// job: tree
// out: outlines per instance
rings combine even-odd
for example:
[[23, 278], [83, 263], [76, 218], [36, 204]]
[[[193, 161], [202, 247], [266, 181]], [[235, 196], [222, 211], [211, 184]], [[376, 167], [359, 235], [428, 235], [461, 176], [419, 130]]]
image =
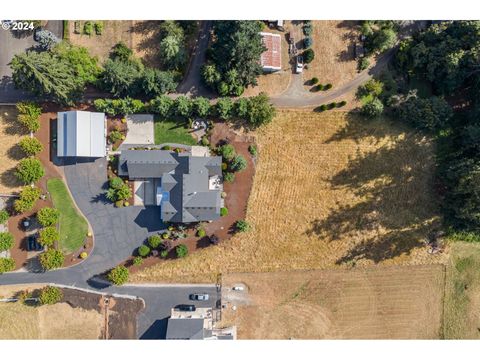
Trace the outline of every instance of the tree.
[[104, 70], [101, 77], [102, 87], [111, 93], [116, 96], [133, 96], [138, 94], [138, 84], [143, 74], [143, 66], [137, 62], [114, 60], [108, 59], [104, 64]]
[[51, 286], [47, 286], [41, 289], [39, 298], [42, 305], [51, 305], [57, 303], [61, 301], [63, 297], [63, 293], [61, 289], [57, 287]]
[[174, 35], [167, 35], [160, 43], [160, 51], [162, 55], [162, 61], [164, 65], [168, 68], [173, 69], [177, 69], [185, 63], [186, 57], [186, 52], [183, 43], [183, 38], [180, 38]]
[[52, 53], [70, 65], [74, 72], [75, 76], [80, 82], [83, 89], [88, 84], [95, 85], [101, 73], [101, 69], [98, 65], [98, 61], [96, 57], [92, 57], [85, 47], [75, 46], [65, 40], [52, 49]]
[[371, 119], [375, 118], [379, 116], [383, 113], [384, 108], [383, 104], [378, 98], [374, 98], [373, 100], [363, 105], [361, 109], [361, 113], [368, 118], [372, 118]]
[[128, 281], [129, 275], [129, 270], [124, 266], [120, 265], [111, 270], [108, 275], [108, 280], [113, 283], [113, 284], [118, 286], [122, 285]]
[[40, 198], [40, 190], [35, 187], [26, 186], [21, 192], [19, 199], [15, 200], [14, 204], [14, 208], [16, 212], [21, 213], [31, 210], [34, 206], [36, 201]]
[[43, 29], [36, 32], [37, 41], [38, 43], [38, 47], [42, 50], [49, 50], [61, 41], [57, 38], [55, 34], [54, 34], [50, 31]]
[[44, 252], [39, 255], [40, 264], [44, 270], [50, 270], [62, 267], [64, 262], [64, 256], [62, 252], [53, 248], [49, 248], [48, 250]]
[[164, 118], [168, 117], [171, 113], [174, 106], [174, 100], [169, 97], [165, 95], [161, 95], [150, 101], [149, 105], [148, 106], [150, 110], [151, 111], [158, 114], [162, 117]]
[[247, 221], [243, 220], [239, 220], [235, 223], [235, 227], [238, 232], [246, 232], [250, 230], [250, 225]]
[[380, 96], [383, 91], [384, 84], [381, 81], [373, 79], [370, 79], [368, 82], [363, 85], [359, 86], [357, 90], [357, 97], [360, 98], [370, 95], [374, 97], [376, 97]]
[[8, 232], [0, 232], [0, 252], [5, 251], [11, 249], [14, 245], [14, 239], [12, 234]]
[[175, 79], [175, 73], [170, 71], [161, 71], [157, 69], [150, 68], [146, 68], [143, 73], [141, 80], [141, 88], [145, 94], [147, 96], [151, 98], [167, 93], [174, 92], [178, 84], [178, 83]]
[[151, 249], [147, 246], [145, 245], [141, 245], [138, 249], [137, 251], [139, 256], [143, 257], [147, 257], [150, 253]]
[[23, 90], [30, 92], [40, 97], [62, 104], [71, 105], [76, 100], [83, 89], [83, 83], [77, 76], [74, 70], [68, 62], [55, 55], [50, 52], [41, 52], [27, 51], [27, 52], [15, 55], [10, 64], [12, 71], [12, 78], [16, 87]]
[[246, 117], [248, 113], [248, 106], [249, 100], [246, 98], [240, 98], [235, 102], [234, 107], [234, 113], [235, 113], [237, 117], [242, 118], [246, 118]]
[[268, 96], [264, 93], [261, 93], [258, 95], [250, 98], [248, 103], [247, 120], [251, 126], [256, 127], [269, 123], [273, 118], [276, 114], [275, 109], [271, 103], [270, 105]]
[[148, 243], [151, 248], [154, 249], [158, 248], [162, 243], [162, 240], [160, 236], [155, 234], [155, 235], [150, 236], [148, 239]]
[[204, 97], [198, 97], [193, 100], [193, 107], [194, 113], [198, 116], [202, 118], [204, 118], [208, 116], [210, 112], [210, 103], [208, 99]]
[[38, 211], [36, 216], [39, 223], [44, 227], [52, 226], [53, 225], [57, 223], [58, 223], [60, 217], [60, 213], [58, 209], [48, 207], [44, 207]]
[[215, 89], [216, 85], [220, 82], [221, 78], [221, 73], [219, 72], [214, 64], [207, 64], [202, 67], [202, 78], [206, 85], [212, 89]]
[[247, 162], [245, 158], [241, 155], [236, 155], [238, 156], [235, 156], [230, 165], [231, 169], [236, 172], [244, 170], [247, 166]]
[[433, 131], [437, 131], [446, 127], [453, 115], [452, 107], [443, 99], [438, 97], [433, 97], [425, 99], [412, 96], [400, 105], [397, 110], [398, 118], [402, 121], [410, 124], [418, 128]]
[[223, 177], [225, 182], [230, 182], [230, 183], [234, 181], [235, 177], [235, 174], [231, 172], [228, 172], [224, 173]]
[[0, 209], [0, 224], [4, 224], [8, 221], [9, 217], [9, 214], [7, 210], [6, 209], [2, 209], [1, 211]]
[[219, 147], [219, 152], [223, 158], [229, 161], [230, 161], [235, 157], [236, 153], [235, 148], [230, 144], [226, 144]]
[[20, 140], [19, 145], [23, 152], [28, 156], [33, 156], [37, 154], [43, 150], [43, 145], [37, 138], [25, 137]]
[[312, 62], [314, 60], [315, 54], [313, 50], [314, 49], [308, 49], [304, 51], [302, 55], [303, 55], [304, 62], [307, 64]]
[[112, 177], [109, 181], [109, 186], [114, 189], [117, 190], [121, 188], [124, 184], [124, 182], [120, 177], [114, 176], [116, 177]]
[[188, 249], [186, 245], [185, 244], [181, 244], [177, 246], [176, 245], [175, 251], [178, 258], [182, 258], [188, 255]]
[[113, 60], [118, 60], [124, 62], [128, 62], [133, 56], [133, 51], [123, 42], [119, 42], [113, 47], [111, 52], [110, 53], [110, 58]]
[[191, 116], [192, 108], [192, 104], [190, 100], [185, 96], [182, 95], [177, 97], [174, 101], [174, 107], [176, 115], [184, 117], [188, 117], [187, 118]]
[[42, 245], [50, 247], [54, 245], [55, 242], [59, 240], [60, 236], [57, 230], [54, 226], [48, 226], [41, 230], [40, 231], [39, 241]]
[[397, 40], [397, 35], [395, 31], [391, 28], [383, 28], [374, 32], [367, 43], [368, 46], [371, 51], [377, 51], [382, 52], [393, 47]]
[[18, 121], [23, 125], [31, 132], [35, 132], [39, 130], [40, 126], [39, 118], [42, 112], [41, 108], [38, 104], [31, 102], [20, 102], [15, 105], [19, 113], [18, 117]]
[[40, 160], [32, 158], [21, 159], [17, 166], [15, 174], [19, 180], [25, 184], [29, 184], [33, 183], [37, 181], [44, 176], [45, 172]]
[[233, 110], [233, 101], [229, 98], [224, 98], [219, 98], [216, 105], [216, 112], [221, 119], [223, 120], [227, 120], [231, 118]]
[[10, 258], [0, 258], [0, 274], [4, 273], [5, 272], [12, 271], [14, 270], [16, 265], [14, 259]]

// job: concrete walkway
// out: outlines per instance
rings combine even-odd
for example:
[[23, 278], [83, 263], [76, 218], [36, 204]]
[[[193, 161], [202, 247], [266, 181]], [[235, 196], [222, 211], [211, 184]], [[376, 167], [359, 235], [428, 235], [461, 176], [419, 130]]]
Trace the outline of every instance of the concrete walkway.
[[127, 125], [128, 131], [125, 139], [120, 148], [125, 148], [124, 144], [125, 145], [136, 145], [140, 144], [145, 145], [151, 145], [155, 143], [154, 132], [154, 115], [150, 114], [136, 114], [126, 116], [127, 121]]

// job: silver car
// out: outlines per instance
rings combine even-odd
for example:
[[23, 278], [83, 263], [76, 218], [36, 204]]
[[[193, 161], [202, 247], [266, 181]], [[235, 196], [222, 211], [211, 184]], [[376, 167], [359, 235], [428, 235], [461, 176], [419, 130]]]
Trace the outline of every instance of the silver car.
[[207, 294], [191, 294], [190, 296], [190, 300], [203, 301], [208, 301], [209, 299], [209, 295]]

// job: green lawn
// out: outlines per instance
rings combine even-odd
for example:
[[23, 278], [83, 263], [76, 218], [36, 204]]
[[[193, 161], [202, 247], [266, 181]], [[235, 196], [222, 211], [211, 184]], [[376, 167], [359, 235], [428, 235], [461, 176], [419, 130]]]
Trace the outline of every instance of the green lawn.
[[48, 180], [47, 185], [48, 190], [51, 195], [54, 206], [56, 208], [60, 211], [59, 229], [60, 235], [60, 239], [59, 244], [61, 249], [70, 253], [79, 249], [82, 245], [88, 231], [88, 226], [86, 221], [77, 210], [69, 193], [64, 182], [60, 179], [57, 178]]
[[190, 145], [195, 145], [198, 143], [196, 141], [184, 126], [184, 123], [173, 120], [160, 119], [156, 118], [155, 121], [155, 126], [154, 130], [155, 134], [155, 144], [170, 143], [176, 143]]

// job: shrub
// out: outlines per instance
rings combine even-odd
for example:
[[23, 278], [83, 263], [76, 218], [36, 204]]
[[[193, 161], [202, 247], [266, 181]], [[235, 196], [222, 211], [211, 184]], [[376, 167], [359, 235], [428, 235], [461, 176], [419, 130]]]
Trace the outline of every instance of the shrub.
[[235, 174], [230, 172], [227, 172], [223, 174], [224, 181], [229, 182], [233, 182], [235, 178]]
[[236, 116], [240, 118], [244, 118], [247, 116], [248, 112], [248, 104], [249, 100], [246, 98], [240, 98], [235, 102], [234, 107], [234, 112]]
[[227, 144], [220, 147], [219, 150], [220, 153], [223, 158], [229, 161], [233, 160], [236, 154], [235, 148], [230, 144]]
[[95, 31], [96, 35], [102, 35], [104, 27], [104, 25], [102, 21], [96, 21], [94, 24]]
[[325, 104], [320, 105], [318, 108], [317, 106], [318, 111], [322, 112], [326, 110], [327, 110], [327, 105]]
[[23, 159], [18, 163], [15, 174], [19, 180], [25, 184], [29, 184], [33, 183], [37, 181], [44, 176], [45, 172], [43, 167], [41, 163], [38, 159], [32, 158], [26, 158], [28, 159]]
[[55, 224], [59, 221], [60, 213], [58, 209], [48, 207], [44, 207], [38, 211], [36, 216], [39, 223], [44, 227], [51, 226]]
[[316, 77], [313, 77], [310, 82], [311, 82], [312, 85], [316, 85], [319, 81], [320, 80]]
[[174, 101], [174, 104], [175, 114], [179, 116], [187, 118], [191, 116], [192, 110], [192, 102], [186, 96], [180, 95], [182, 96], [178, 96]]
[[15, 200], [14, 204], [14, 208], [16, 212], [21, 213], [31, 210], [34, 206], [36, 201], [40, 198], [40, 192], [39, 188], [27, 186], [21, 191], [19, 199]]
[[123, 42], [119, 42], [113, 47], [111, 52], [110, 54], [110, 58], [115, 59], [117, 59], [125, 62], [129, 60], [133, 55], [133, 51]]
[[167, 232], [163, 232], [165, 233], [162, 233], [162, 238], [164, 239], [168, 239], [169, 235]]
[[166, 145], [161, 148], [163, 150], [172, 150], [172, 147], [170, 145]]
[[312, 34], [313, 30], [312, 25], [311, 23], [308, 23], [303, 26], [303, 32], [305, 36], [310, 36]]
[[109, 184], [110, 187], [116, 190], [120, 189], [124, 184], [123, 180], [119, 177], [114, 177], [110, 179]]
[[15, 269], [15, 263], [14, 259], [10, 258], [0, 258], [0, 274], [5, 272], [12, 271]]
[[141, 256], [136, 256], [133, 260], [133, 265], [137, 265], [137, 266], [142, 264], [144, 260], [143, 259]]
[[210, 142], [206, 136], [203, 136], [201, 139], [201, 143], [203, 146], [207, 146], [211, 143]]
[[27, 156], [31, 156], [35, 155], [43, 150], [43, 146], [41, 142], [36, 138], [25, 137], [20, 140], [19, 145], [22, 150]]
[[38, 44], [38, 47], [42, 50], [50, 50], [57, 45], [60, 41], [56, 35], [50, 31], [44, 29], [36, 31], [36, 35]]
[[226, 98], [225, 97], [218, 99], [217, 103], [215, 107], [217, 115], [223, 120], [227, 120], [231, 118], [234, 106], [233, 102], [230, 98]]
[[52, 226], [50, 226], [40, 230], [40, 232], [39, 241], [42, 245], [50, 247], [54, 245], [55, 241], [58, 241], [60, 236], [56, 228]]
[[62, 290], [60, 288], [52, 286], [47, 286], [41, 289], [39, 298], [42, 305], [49, 305], [57, 303], [62, 300], [63, 296]]
[[384, 107], [382, 102], [377, 98], [376, 98], [362, 106], [361, 111], [361, 113], [365, 116], [369, 118], [375, 118], [379, 116], [383, 113]]
[[246, 118], [249, 124], [253, 127], [257, 127], [268, 123], [272, 120], [276, 113], [275, 109], [269, 100], [268, 96], [263, 92], [258, 95], [250, 98], [249, 99], [248, 104], [248, 108]]
[[315, 54], [313, 50], [314, 49], [308, 49], [304, 51], [302, 55], [303, 55], [304, 61], [306, 64], [310, 63], [314, 60]]
[[343, 101], [336, 103], [336, 107], [342, 107], [346, 105], [347, 103], [344, 99]]
[[160, 252], [160, 257], [162, 258], [166, 258], [168, 255], [168, 251], [166, 250], [164, 250]]
[[122, 134], [121, 132], [117, 130], [112, 130], [109, 135], [109, 139], [112, 144], [116, 143], [118, 141], [122, 140]]
[[209, 239], [211, 244], [214, 245], [218, 245], [219, 242], [219, 238], [214, 234], [212, 234]]
[[329, 103], [327, 106], [328, 109], [330, 110], [336, 107], [336, 103], [332, 102], [333, 103]]
[[198, 97], [193, 100], [193, 105], [194, 113], [198, 116], [203, 118], [209, 115], [210, 111], [210, 103], [208, 99], [204, 97]]
[[0, 232], [0, 252], [3, 251], [5, 251], [11, 249], [14, 245], [14, 239], [12, 234], [8, 232]]
[[86, 259], [88, 257], [88, 253], [84, 251], [80, 253], [80, 258], [82, 259]]
[[116, 190], [117, 201], [118, 200], [128, 200], [132, 195], [131, 189], [130, 188], [127, 184], [123, 184], [120, 188]]
[[120, 208], [124, 206], [124, 201], [122, 200], [118, 200], [116, 201], [115, 202], [115, 206], [119, 208]]
[[333, 87], [331, 83], [329, 83], [325, 85], [323, 90], [326, 90], [324, 91], [331, 89]]
[[197, 234], [197, 236], [203, 238], [205, 235], [206, 237], [206, 232], [203, 228], [199, 228], [201, 229], [198, 229]]
[[309, 36], [303, 39], [305, 40], [303, 41], [305, 49], [306, 48], [310, 48], [313, 44], [313, 42], [312, 37]]
[[19, 113], [18, 118], [19, 122], [23, 124], [30, 132], [37, 132], [40, 126], [39, 118], [41, 114], [42, 110], [38, 104], [31, 102], [20, 102], [15, 105]]
[[226, 207], [222, 207], [220, 210], [220, 216], [227, 216], [228, 214], [228, 209]]
[[250, 230], [250, 225], [247, 221], [243, 220], [239, 220], [235, 223], [235, 227], [238, 232], [246, 232]]
[[41, 266], [42, 266], [44, 270], [51, 270], [53, 269], [62, 267], [64, 260], [64, 256], [62, 252], [53, 248], [49, 248], [48, 250], [40, 254], [39, 258]]
[[118, 286], [122, 285], [128, 281], [129, 275], [129, 270], [124, 266], [120, 265], [111, 270], [107, 276], [109, 281]]
[[367, 57], [363, 57], [359, 59], [357, 66], [358, 71], [362, 71], [366, 69], [370, 66], [370, 62], [368, 58]]
[[148, 239], [148, 243], [151, 248], [154, 249], [158, 248], [162, 242], [162, 240], [160, 236], [155, 234], [155, 235], [150, 236]]
[[182, 258], [188, 255], [188, 249], [186, 245], [182, 244], [181, 244], [177, 246], [176, 245], [175, 251], [178, 258]]
[[236, 172], [244, 170], [247, 166], [247, 162], [245, 158], [241, 155], [237, 155], [232, 161], [230, 165], [232, 170]]
[[141, 245], [137, 250], [138, 254], [142, 257], [145, 257], [149, 255], [151, 250], [148, 246], [144, 245]]
[[4, 224], [8, 221], [9, 217], [9, 214], [7, 210], [3, 209], [4, 210], [0, 210], [0, 224]]
[[86, 21], [83, 28], [84, 34], [89, 35], [89, 36], [93, 34], [94, 26], [92, 22], [90, 21]]

